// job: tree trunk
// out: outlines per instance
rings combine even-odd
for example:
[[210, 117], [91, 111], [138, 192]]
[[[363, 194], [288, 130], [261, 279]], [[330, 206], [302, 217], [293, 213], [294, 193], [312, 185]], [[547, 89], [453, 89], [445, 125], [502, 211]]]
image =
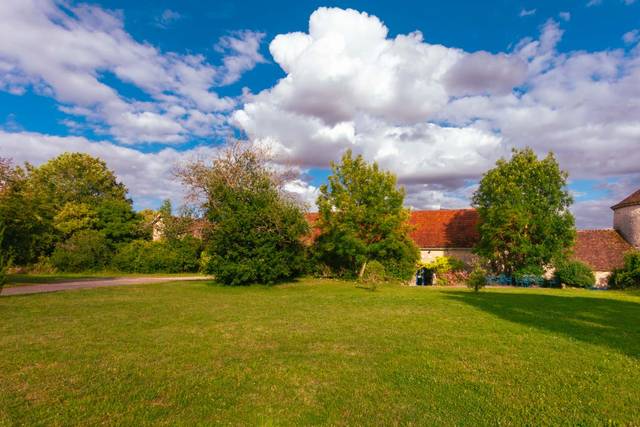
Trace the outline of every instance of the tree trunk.
[[359, 273], [358, 276], [359, 279], [362, 279], [363, 276], [366, 268], [367, 262], [368, 261], [364, 261], [364, 263], [362, 265]]

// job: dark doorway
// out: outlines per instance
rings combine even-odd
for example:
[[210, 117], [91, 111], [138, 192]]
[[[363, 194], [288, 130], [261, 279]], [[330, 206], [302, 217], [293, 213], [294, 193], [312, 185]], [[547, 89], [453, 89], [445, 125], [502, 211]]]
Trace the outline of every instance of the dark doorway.
[[433, 285], [433, 280], [434, 274], [432, 270], [426, 268], [422, 268], [417, 271], [416, 276], [416, 285], [419, 286], [426, 286]]

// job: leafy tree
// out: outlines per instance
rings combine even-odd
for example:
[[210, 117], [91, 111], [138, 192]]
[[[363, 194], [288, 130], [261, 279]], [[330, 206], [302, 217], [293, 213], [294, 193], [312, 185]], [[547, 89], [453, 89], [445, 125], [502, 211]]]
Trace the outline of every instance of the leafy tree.
[[27, 174], [25, 170], [16, 166], [8, 159], [0, 158], [0, 215], [4, 228], [4, 236], [0, 249], [7, 257], [12, 257], [15, 264], [24, 264], [35, 260], [45, 249], [50, 247], [52, 243], [50, 227], [45, 224], [42, 219], [46, 215], [42, 208], [26, 190], [27, 184]]
[[127, 243], [144, 235], [141, 224], [142, 218], [133, 209], [130, 201], [122, 199], [105, 199], [98, 205], [96, 210], [97, 216], [96, 228], [105, 236], [111, 247], [123, 243]]
[[67, 202], [59, 212], [55, 216], [53, 219], [54, 227], [63, 234], [64, 238], [68, 237], [81, 230], [95, 229], [98, 221], [98, 214], [90, 205], [83, 203]]
[[192, 198], [200, 197], [202, 208], [213, 229], [206, 241], [204, 271], [214, 275], [220, 282], [231, 285], [240, 285], [254, 283], [274, 283], [300, 275], [304, 268], [304, 249], [300, 239], [308, 233], [308, 225], [298, 204], [283, 191], [283, 180], [267, 165], [268, 158], [263, 152], [233, 144], [209, 165], [202, 162], [191, 163], [179, 171], [180, 178], [189, 187]]
[[496, 166], [484, 175], [473, 197], [473, 204], [480, 216], [480, 240], [476, 248], [476, 253], [487, 259], [492, 270], [510, 275], [515, 272], [534, 267], [543, 268], [551, 264], [554, 259], [564, 259], [573, 246], [575, 235], [574, 219], [569, 210], [572, 198], [566, 188], [568, 174], [561, 170], [553, 154], [549, 153], [544, 159], [539, 159], [533, 150], [528, 148], [521, 150], [514, 149], [511, 160], [499, 159]]
[[315, 243], [314, 251], [318, 260], [331, 268], [335, 274], [354, 277], [363, 275], [368, 261], [377, 260], [382, 264], [389, 275], [396, 278], [407, 279], [413, 275], [418, 257], [418, 249], [408, 235], [410, 228], [408, 224], [409, 211], [403, 207], [405, 192], [397, 187], [396, 177], [390, 172], [381, 171], [376, 163], [369, 164], [360, 156], [354, 157], [348, 150], [339, 164], [331, 163], [332, 174], [329, 178], [329, 183], [321, 186], [317, 203], [319, 210], [319, 218], [317, 225], [321, 231]]
[[68, 202], [88, 204], [95, 207], [105, 199], [126, 200], [127, 189], [122, 183], [118, 182], [114, 173], [109, 169], [104, 161], [83, 153], [64, 153], [38, 167], [26, 165], [30, 173], [29, 182], [32, 191], [44, 202], [52, 206], [53, 210], [58, 211]]

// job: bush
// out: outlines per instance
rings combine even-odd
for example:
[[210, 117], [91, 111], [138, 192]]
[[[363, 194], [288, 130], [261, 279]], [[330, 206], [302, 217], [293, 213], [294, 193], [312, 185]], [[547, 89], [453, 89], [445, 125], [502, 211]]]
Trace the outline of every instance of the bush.
[[640, 251], [635, 251], [626, 254], [624, 258], [624, 267], [613, 271], [609, 279], [608, 284], [609, 288], [614, 289], [640, 288]]
[[558, 282], [565, 285], [573, 287], [589, 288], [594, 286], [595, 282], [595, 276], [590, 267], [583, 263], [578, 261], [567, 261], [560, 263], [556, 266], [555, 277]]
[[476, 292], [485, 287], [487, 283], [487, 271], [480, 266], [476, 266], [469, 275], [466, 283], [468, 287]]
[[4, 235], [4, 227], [0, 227], [0, 292], [7, 280], [7, 271], [9, 267], [10, 262], [10, 258], [8, 252], [1, 249]]
[[108, 243], [102, 234], [93, 230], [82, 230], [72, 235], [69, 239], [62, 243], [57, 244], [51, 258], [51, 262], [55, 268], [62, 272], [71, 272], [94, 271], [104, 269], [112, 255], [109, 249]]
[[171, 273], [194, 272], [200, 270], [201, 241], [190, 236], [179, 240], [154, 242], [152, 241], [136, 240], [120, 247], [113, 260], [112, 266], [119, 271], [130, 273]]
[[436, 257], [433, 261], [427, 262], [421, 260], [418, 264], [418, 270], [423, 268], [435, 274], [436, 285], [441, 286], [447, 286], [465, 283], [468, 277], [468, 272], [465, 271], [466, 266], [464, 262], [456, 258], [443, 256], [441, 257]]
[[359, 280], [361, 283], [370, 285], [374, 291], [376, 289], [378, 284], [387, 280], [387, 273], [383, 264], [376, 260], [372, 260], [367, 263], [364, 272], [362, 276]]

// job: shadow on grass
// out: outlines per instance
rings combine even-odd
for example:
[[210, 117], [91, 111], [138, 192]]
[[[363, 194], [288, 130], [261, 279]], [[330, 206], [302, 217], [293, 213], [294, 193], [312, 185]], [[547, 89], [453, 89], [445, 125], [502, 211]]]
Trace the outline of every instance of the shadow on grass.
[[588, 343], [606, 347], [635, 358], [640, 358], [640, 304], [635, 302], [610, 299], [518, 293], [518, 294], [485, 292], [477, 293], [459, 291], [450, 293], [448, 297], [490, 313], [502, 319], [559, 334]]

